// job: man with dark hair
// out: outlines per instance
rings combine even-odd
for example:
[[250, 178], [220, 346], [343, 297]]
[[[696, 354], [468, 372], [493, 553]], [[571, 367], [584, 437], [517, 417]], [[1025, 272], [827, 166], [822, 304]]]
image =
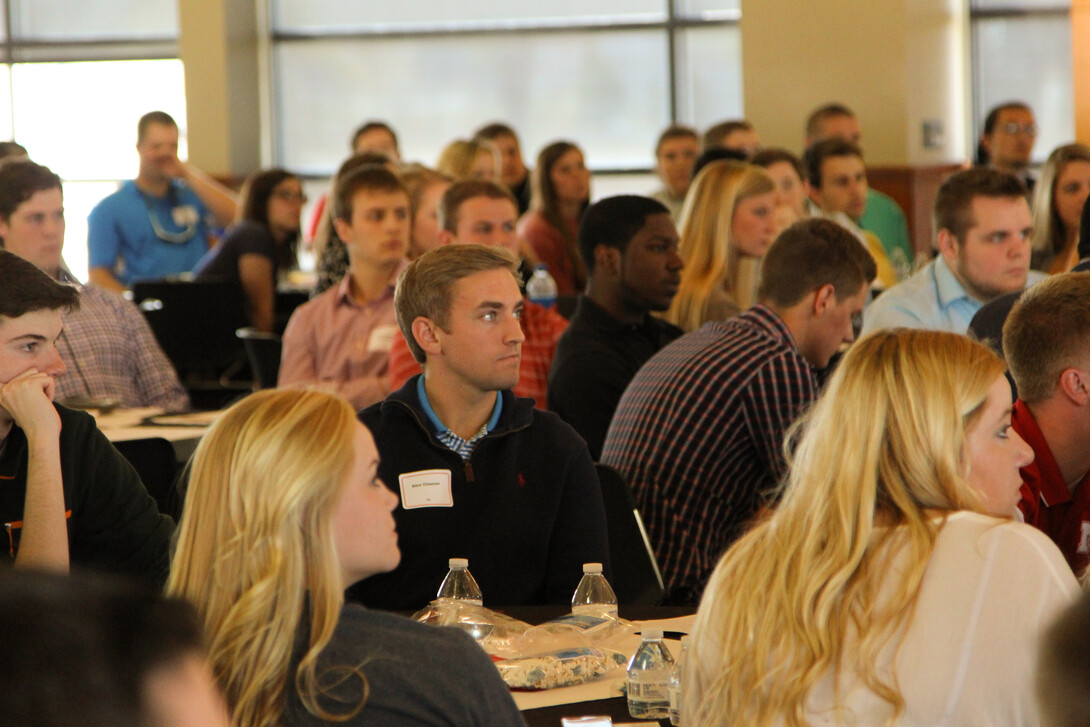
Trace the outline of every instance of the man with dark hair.
[[5, 687], [0, 693], [0, 711], [6, 724], [63, 727], [228, 727], [227, 709], [206, 659], [200, 622], [193, 606], [182, 600], [164, 598], [155, 591], [126, 581], [101, 578], [87, 574], [19, 573], [0, 572], [0, 643], [13, 668], [5, 679]]
[[[890, 197], [868, 186], [866, 190], [866, 204], [856, 221], [862, 229], [873, 233], [883, 245], [887, 256], [901, 279], [911, 271], [915, 258], [905, 215], [897, 203]], [[860, 124], [853, 111], [843, 104], [831, 103], [815, 109], [807, 119], [805, 145], [806, 149], [825, 139], [839, 138], [859, 147], [862, 137]]]
[[525, 304], [518, 286], [515, 259], [506, 249], [476, 245], [445, 245], [429, 251], [410, 264], [399, 278], [395, 299], [399, 328], [415, 351], [424, 355], [424, 371], [382, 402], [360, 412], [360, 419], [374, 435], [381, 457], [378, 475], [400, 497], [401, 507], [394, 511], [402, 559], [396, 570], [369, 578], [348, 589], [348, 596], [368, 606], [396, 610], [418, 609], [433, 599], [452, 556], [467, 557], [487, 605], [566, 604], [580, 580], [583, 562], [609, 562], [604, 511], [596, 474], [584, 442], [554, 414], [534, 409], [530, 401], [513, 396], [510, 389], [518, 379], [523, 333], [519, 318]]
[[8, 539], [8, 554], [16, 567], [34, 567], [66, 571], [70, 564], [116, 571], [163, 583], [168, 569], [168, 545], [174, 523], [160, 513], [134, 470], [98, 430], [92, 416], [53, 404], [56, 377], [66, 370], [55, 345], [62, 331], [62, 311], [78, 308], [79, 294], [75, 288], [56, 282], [28, 261], [0, 249], [0, 484], [0, 513]]
[[500, 153], [502, 162], [501, 181], [512, 193], [517, 203], [519, 215], [525, 213], [529, 208], [531, 200], [531, 178], [522, 156], [519, 139], [513, 128], [506, 124], [498, 122], [493, 122], [482, 127], [475, 132], [474, 137], [489, 141], [496, 146]]
[[366, 152], [379, 152], [395, 163], [400, 162], [400, 155], [398, 139], [396, 134], [392, 127], [384, 121], [370, 120], [358, 127], [353, 134], [350, 145], [353, 154], [360, 154]]
[[[863, 243], [874, 258], [878, 269], [877, 284], [884, 289], [898, 283], [899, 273], [888, 257], [880, 240], [871, 232], [864, 230], [858, 223], [867, 203], [868, 182], [865, 164], [859, 147], [838, 137], [834, 137], [813, 144], [804, 152], [803, 163], [806, 174], [806, 188], [809, 199], [808, 208], [811, 215], [826, 217], [835, 221], [850, 231]], [[901, 259], [900, 271], [907, 275], [909, 268], [907, 260]]]
[[[505, 249], [516, 256], [520, 250], [519, 240], [515, 231], [518, 215], [515, 199], [507, 188], [494, 182], [479, 180], [465, 180], [452, 184], [442, 196], [438, 207], [440, 245], [457, 244], [477, 244]], [[525, 338], [522, 345], [519, 380], [511, 389], [515, 396], [532, 399], [536, 407], [545, 409], [547, 405], [547, 381], [560, 336], [568, 326], [568, 321], [554, 310], [526, 300], [520, 318]], [[394, 337], [390, 353], [390, 389], [395, 391], [423, 369], [424, 354], [420, 348], [414, 350], [401, 334]]]
[[56, 398], [62, 402], [78, 399], [102, 401], [115, 398], [124, 407], [160, 407], [169, 411], [182, 411], [189, 408], [189, 398], [170, 362], [163, 353], [143, 315], [132, 303], [92, 285], [81, 287], [64, 265], [62, 257], [65, 227], [61, 181], [58, 176], [45, 167], [26, 159], [9, 159], [0, 164], [0, 246], [33, 263], [55, 280], [81, 288], [81, 307], [63, 314], [60, 353], [68, 372], [56, 380]]
[[1042, 278], [1041, 272], [1029, 271], [1032, 222], [1022, 183], [1011, 175], [988, 168], [975, 168], [952, 175], [939, 189], [934, 210], [939, 256], [909, 278], [885, 292], [869, 306], [865, 315], [863, 333], [899, 326], [965, 333], [974, 315], [986, 303], [1004, 294], [1020, 290]]
[[977, 163], [1015, 175], [1025, 184], [1028, 192], [1032, 192], [1035, 180], [1029, 171], [1031, 156], [1037, 133], [1037, 128], [1032, 110], [1026, 103], [1018, 101], [1009, 101], [992, 108], [986, 117], [978, 146]]
[[1042, 530], [1055, 541], [1076, 574], [1081, 574], [1090, 562], [1090, 451], [1085, 444], [1090, 438], [1090, 273], [1073, 273], [1049, 277], [1026, 291], [1012, 309], [1003, 327], [1003, 349], [1018, 390], [1011, 421], [1013, 429], [1034, 449], [1035, 461], [1021, 469], [1023, 484], [1020, 508], [1026, 522]]
[[389, 353], [397, 328], [394, 315], [393, 292], [398, 273], [404, 267], [410, 232], [409, 195], [397, 177], [385, 167], [364, 165], [338, 178], [332, 201], [333, 224], [339, 239], [345, 243], [349, 258], [349, 271], [338, 283], [295, 310], [283, 335], [282, 362], [278, 378], [279, 386], [320, 386], [344, 397], [359, 409], [383, 399], [389, 391], [387, 384]]
[[655, 172], [663, 184], [663, 188], [653, 193], [651, 197], [666, 206], [675, 221], [679, 220], [686, 195], [694, 176], [693, 168], [700, 151], [700, 142], [696, 130], [690, 127], [676, 124], [668, 127], [660, 134], [655, 147]]
[[682, 330], [649, 314], [653, 311], [666, 311], [678, 289], [683, 262], [678, 254], [678, 232], [665, 207], [650, 198], [627, 195], [607, 198], [592, 205], [584, 215], [579, 232], [579, 247], [588, 273], [586, 290], [579, 298], [570, 326], [560, 339], [549, 377], [549, 408], [571, 425], [585, 440], [593, 458], [598, 460], [611, 419], [623, 392], [641, 366], [658, 351], [682, 334]]
[[144, 115], [138, 122], [137, 150], [140, 158], [139, 172], [135, 180], [123, 184], [121, 188], [98, 203], [88, 217], [89, 274], [91, 282], [104, 288], [118, 292], [130, 287], [135, 280], [162, 277], [191, 271], [214, 241], [209, 216], [223, 228], [234, 220], [237, 204], [234, 194], [207, 175], [178, 158], [179, 129], [173, 118], [160, 110]]
[[794, 224], [778, 237], [763, 259], [757, 305], [727, 321], [709, 324], [667, 345], [640, 369], [622, 396], [605, 440], [601, 461], [617, 469], [632, 486], [673, 603], [695, 604], [720, 555], [764, 504], [784, 473], [783, 438], [790, 424], [818, 395], [817, 369], [824, 369], [841, 345], [853, 341], [853, 319], [861, 313], [875, 269], [873, 260], [852, 234], [827, 219], [807, 219]]

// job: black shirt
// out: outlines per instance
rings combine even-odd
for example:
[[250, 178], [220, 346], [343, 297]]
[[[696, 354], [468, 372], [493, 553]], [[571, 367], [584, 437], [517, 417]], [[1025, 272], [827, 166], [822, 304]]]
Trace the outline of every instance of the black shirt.
[[612, 416], [625, 389], [642, 365], [662, 348], [683, 334], [681, 329], [647, 314], [641, 324], [625, 324], [610, 315], [600, 306], [585, 296], [580, 296], [570, 325], [559, 340], [548, 378], [548, 407], [576, 430], [586, 442], [593, 458], [598, 461]]

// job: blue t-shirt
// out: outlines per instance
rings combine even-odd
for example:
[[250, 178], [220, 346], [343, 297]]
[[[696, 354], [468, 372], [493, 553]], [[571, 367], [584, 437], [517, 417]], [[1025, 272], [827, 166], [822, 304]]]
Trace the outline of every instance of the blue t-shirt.
[[160, 198], [141, 192], [132, 181], [125, 181], [119, 190], [98, 203], [88, 217], [88, 246], [90, 267], [108, 268], [119, 281], [129, 287], [134, 280], [158, 278], [192, 271], [207, 250], [209, 233], [208, 210], [193, 191], [179, 180], [172, 180], [168, 194]]

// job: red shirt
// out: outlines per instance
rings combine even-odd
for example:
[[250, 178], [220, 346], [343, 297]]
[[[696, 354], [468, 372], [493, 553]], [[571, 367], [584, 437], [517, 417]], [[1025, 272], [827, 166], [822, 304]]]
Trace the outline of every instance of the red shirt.
[[1073, 492], [1068, 487], [1040, 429], [1026, 405], [1019, 399], [1013, 406], [1012, 427], [1031, 447], [1035, 454], [1034, 462], [1020, 470], [1023, 479], [1022, 498], [1019, 507], [1026, 522], [1043, 531], [1055, 542], [1076, 574], [1082, 573], [1090, 561], [1090, 472], [1086, 475]]
[[[514, 395], [534, 399], [536, 409], [547, 410], [547, 385], [548, 375], [559, 339], [569, 322], [553, 309], [548, 309], [527, 300], [524, 305], [521, 321], [525, 339], [522, 345], [519, 381], [512, 389]], [[422, 367], [414, 359], [404, 338], [399, 331], [394, 337], [389, 356], [389, 387], [392, 392], [398, 390], [413, 376], [422, 372]]]

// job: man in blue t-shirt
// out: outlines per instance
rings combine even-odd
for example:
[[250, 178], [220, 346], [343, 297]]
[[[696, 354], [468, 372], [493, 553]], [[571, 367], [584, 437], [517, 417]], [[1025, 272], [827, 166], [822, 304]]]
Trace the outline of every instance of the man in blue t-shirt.
[[210, 221], [224, 227], [234, 219], [237, 207], [236, 198], [230, 191], [199, 170], [180, 161], [177, 155], [179, 132], [176, 122], [166, 112], [154, 111], [143, 116], [138, 123], [137, 151], [141, 160], [136, 180], [124, 182], [121, 188], [101, 201], [92, 211], [88, 219], [89, 276], [92, 283], [118, 292], [131, 286], [134, 280], [162, 277], [191, 271], [210, 245]]

